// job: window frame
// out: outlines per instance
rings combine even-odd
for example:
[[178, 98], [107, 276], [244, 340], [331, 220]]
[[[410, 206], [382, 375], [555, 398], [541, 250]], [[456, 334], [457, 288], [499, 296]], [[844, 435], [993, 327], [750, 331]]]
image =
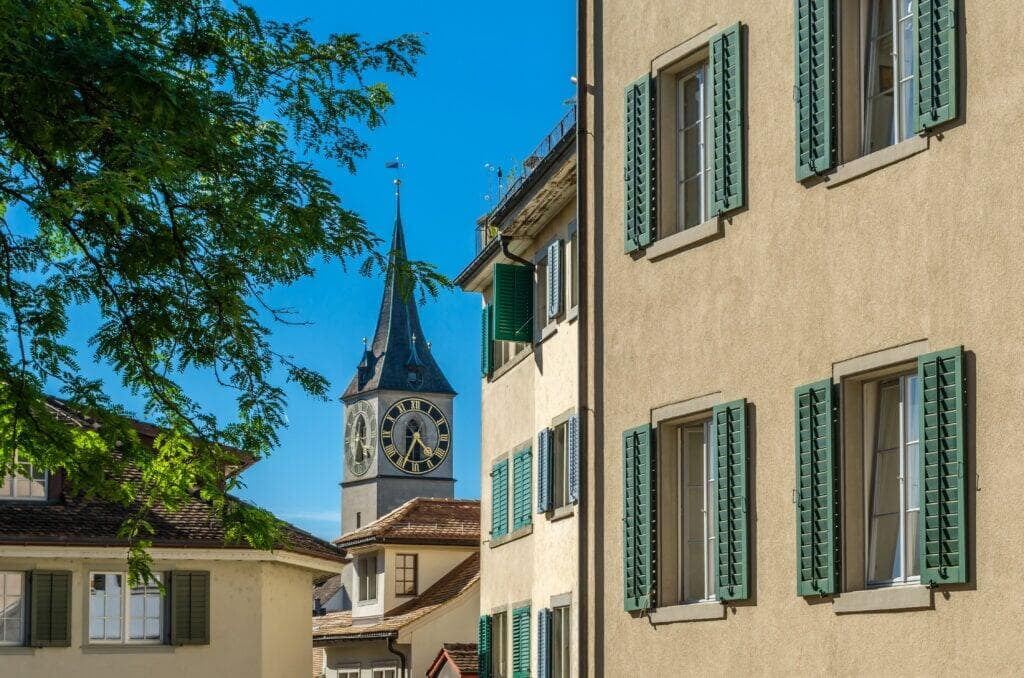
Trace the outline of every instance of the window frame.
[[[12, 570], [1, 570], [0, 575], [0, 647], [11, 647], [24, 646], [27, 640], [27, 614], [28, 578], [24, 571]], [[18, 623], [17, 640], [6, 640], [6, 622], [15, 618], [14, 615], [3, 616], [8, 609], [8, 599], [15, 597], [7, 594], [7, 579], [10, 575], [20, 577], [20, 593], [17, 594], [18, 599], [18, 613], [17, 617]]]
[[[84, 632], [86, 643], [90, 645], [167, 645], [169, 624], [168, 613], [168, 600], [166, 596], [160, 595], [158, 606], [158, 616], [159, 630], [156, 638], [131, 638], [131, 623], [132, 619], [131, 608], [132, 588], [128, 583], [128, 573], [124, 571], [108, 570], [90, 570], [88, 574], [88, 586], [86, 590], [86, 617], [87, 623]], [[121, 577], [119, 611], [119, 638], [93, 638], [92, 633], [93, 609], [93, 582], [96, 575]], [[151, 618], [147, 614], [146, 598], [150, 592], [143, 592], [143, 634], [145, 634], [146, 621]], [[152, 582], [156, 583], [157, 594], [160, 594], [159, 585], [165, 578], [161, 572], [153, 572]], [[142, 588], [153, 588], [150, 583]], [[104, 622], [104, 635], [107, 623]], [[104, 591], [104, 599], [108, 598]]]
[[[567, 604], [551, 607], [551, 678], [571, 678], [571, 641], [572, 637], [571, 624], [571, 606]], [[556, 637], [560, 641], [556, 643]]]
[[550, 453], [551, 471], [551, 511], [570, 505], [569, 496], [568, 418], [551, 426], [551, 449]]
[[509, 650], [509, 640], [508, 635], [510, 630], [509, 619], [509, 613], [506, 609], [491, 613], [491, 674], [492, 678], [507, 678], [508, 674]]
[[[908, 14], [900, 16], [904, 4], [910, 0], [861, 0], [856, 4], [860, 14], [859, 59], [859, 71], [861, 75], [860, 110], [860, 128], [861, 144], [859, 157], [867, 156], [895, 145], [914, 137], [913, 124], [913, 107], [908, 111], [904, 111], [903, 87], [907, 87], [912, 95], [915, 78], [912, 49], [914, 16], [912, 5]], [[872, 78], [878, 74], [879, 44], [886, 36], [877, 34], [876, 23], [880, 20], [881, 12], [888, 10], [891, 22], [891, 31], [888, 35], [892, 44], [890, 56], [893, 75], [890, 85], [892, 100], [892, 114], [889, 121], [892, 126], [891, 142], [883, 146], [871, 149], [873, 125], [871, 103], [876, 97], [884, 96], [884, 92], [873, 93]], [[909, 23], [911, 30], [911, 44], [903, 44], [904, 28]], [[909, 74], [905, 72], [906, 63], [904, 58], [906, 49], [912, 50]]]
[[533, 288], [534, 298], [534, 318], [535, 322], [534, 343], [539, 345], [545, 337], [544, 332], [548, 325], [556, 323], [556, 319], [548, 319], [548, 309], [547, 270], [548, 262], [547, 247], [538, 248], [538, 254], [534, 261], [534, 284]]
[[341, 668], [335, 668], [329, 669], [331, 678], [360, 678], [361, 668], [358, 664]]
[[[677, 169], [674, 179], [674, 191], [676, 206], [676, 216], [672, 233], [679, 233], [704, 223], [708, 218], [709, 207], [708, 164], [709, 143], [708, 134], [711, 112], [708, 103], [709, 59], [703, 59], [675, 76], [673, 89], [675, 97], [674, 148], [674, 157]], [[699, 112], [694, 122], [686, 124], [687, 103], [684, 97], [685, 83], [691, 80], [696, 80]], [[697, 129], [698, 150], [697, 154], [698, 168], [695, 173], [690, 174], [685, 166], [687, 153], [686, 142], [686, 133], [693, 129]], [[699, 209], [695, 219], [691, 224], [686, 211], [686, 184], [694, 180], [699, 184]]]
[[[375, 551], [375, 553], [359, 556], [357, 563], [356, 582], [357, 580], [357, 604], [364, 605], [373, 604], [377, 602], [379, 595], [377, 583], [377, 575], [378, 555]], [[367, 575], [367, 565], [372, 560], [373, 565], [371, 574]], [[371, 588], [373, 592], [373, 597], [368, 597], [368, 592]]]
[[[41, 478], [35, 478], [35, 465], [29, 462], [20, 462], [19, 453], [15, 451], [14, 460], [14, 468], [11, 473], [0, 478], [0, 501], [20, 501], [45, 502], [49, 499], [50, 483], [50, 471], [42, 470]], [[26, 496], [19, 496], [18, 491], [19, 480], [23, 482], [28, 482], [30, 487], [30, 494]], [[42, 481], [42, 496], [35, 496], [31, 494], [33, 484]], [[23, 475], [15, 471], [19, 466], [28, 470], [28, 475]]]
[[569, 226], [564, 247], [565, 251], [564, 258], [566, 262], [566, 306], [569, 311], [578, 311], [580, 285], [579, 280], [579, 230], [575, 219]]
[[[395, 595], [403, 597], [416, 596], [418, 593], [418, 554], [412, 553], [396, 553], [395, 558]], [[411, 573], [411, 589], [401, 589], [402, 583], [407, 585], [410, 583], [408, 579], [400, 578], [402, 574], [408, 574], [410, 567], [406, 564], [400, 564], [400, 559], [412, 558]]]
[[372, 678], [397, 678], [398, 674], [398, 667], [396, 663], [390, 663], [386, 664], [380, 664], [376, 665], [371, 668], [371, 674]]

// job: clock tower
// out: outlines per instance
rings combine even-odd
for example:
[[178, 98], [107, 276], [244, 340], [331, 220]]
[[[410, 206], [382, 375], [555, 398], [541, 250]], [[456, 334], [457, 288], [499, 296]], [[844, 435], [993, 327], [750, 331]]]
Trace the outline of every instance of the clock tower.
[[352, 379], [342, 397], [344, 408], [344, 456], [342, 489], [341, 534], [346, 534], [375, 520], [414, 497], [450, 498], [454, 496], [452, 423], [454, 391], [434, 359], [419, 322], [414, 289], [403, 291], [397, 278], [396, 263], [408, 260], [400, 210], [400, 181], [396, 179], [396, 215], [384, 292], [375, 333], [371, 342], [364, 347], [363, 356]]

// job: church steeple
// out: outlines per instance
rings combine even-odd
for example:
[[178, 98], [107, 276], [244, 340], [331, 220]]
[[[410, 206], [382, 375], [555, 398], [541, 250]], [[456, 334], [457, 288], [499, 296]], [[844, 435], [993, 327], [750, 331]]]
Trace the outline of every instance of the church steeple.
[[413, 391], [442, 394], [456, 394], [433, 358], [421, 327], [416, 305], [414, 285], [404, 285], [397, 268], [408, 259], [401, 215], [400, 196], [400, 180], [395, 179], [395, 209], [396, 213], [384, 291], [376, 329], [372, 342], [366, 349], [356, 374], [343, 395], [343, 398], [375, 390]]

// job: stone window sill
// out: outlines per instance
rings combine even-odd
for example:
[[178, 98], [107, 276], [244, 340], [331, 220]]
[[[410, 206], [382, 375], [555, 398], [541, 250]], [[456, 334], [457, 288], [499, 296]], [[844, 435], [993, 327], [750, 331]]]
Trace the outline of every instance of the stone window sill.
[[566, 317], [567, 322], [571, 323], [577, 321], [579, 313], [578, 305], [571, 307], [568, 311]]
[[491, 382], [495, 381], [505, 374], [513, 369], [517, 365], [523, 361], [528, 355], [532, 354], [533, 351], [532, 344], [515, 356], [511, 358], [508, 362], [494, 370], [490, 378]]
[[141, 644], [137, 645], [127, 644], [86, 644], [81, 646], [82, 654], [122, 654], [171, 653], [175, 653], [175, 646], [163, 644]]
[[553, 522], [568, 518], [575, 514], [575, 504], [567, 504], [556, 508], [546, 513], [549, 521]]
[[683, 249], [699, 244], [716, 237], [721, 233], [721, 226], [717, 216], [701, 224], [691, 227], [657, 240], [646, 249], [645, 256], [649, 261], [656, 261]]
[[837, 614], [843, 614], [873, 612], [884, 612], [904, 610], [928, 609], [933, 607], [931, 589], [921, 585], [908, 585], [906, 586], [895, 586], [857, 591], [845, 592], [832, 600], [833, 611]]
[[650, 614], [650, 622], [655, 625], [681, 622], [706, 621], [725, 619], [727, 609], [719, 601], [684, 604], [658, 608]]
[[558, 329], [557, 322], [557, 318], [548, 321], [548, 324], [542, 328], [539, 338], [536, 343], [538, 345], [543, 343], [552, 336], [556, 334]]
[[929, 146], [929, 138], [925, 136], [916, 136], [904, 141], [874, 152], [870, 154], [840, 165], [833, 174], [827, 177], [826, 186], [830, 188], [834, 188], [859, 177], [863, 176], [927, 150]]
[[531, 524], [516, 530], [508, 534], [502, 536], [496, 539], [492, 539], [489, 543], [490, 548], [495, 548], [508, 543], [525, 537], [533, 533], [533, 525]]
[[0, 655], [31, 655], [35, 654], [35, 648], [26, 646], [16, 645], [2, 645], [0, 648]]

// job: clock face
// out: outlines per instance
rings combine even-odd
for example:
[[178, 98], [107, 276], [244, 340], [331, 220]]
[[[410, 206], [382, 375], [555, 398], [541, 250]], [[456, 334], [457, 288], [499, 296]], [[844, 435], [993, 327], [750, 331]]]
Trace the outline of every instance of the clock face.
[[435, 469], [447, 458], [450, 448], [450, 425], [443, 411], [428, 400], [412, 397], [397, 401], [387, 411], [382, 422], [380, 435], [385, 454], [396, 468], [409, 474], [425, 474]]
[[377, 425], [373, 406], [366, 401], [359, 401], [348, 407], [345, 425], [345, 458], [350, 471], [354, 476], [362, 476], [368, 471], [372, 463], [377, 447]]

